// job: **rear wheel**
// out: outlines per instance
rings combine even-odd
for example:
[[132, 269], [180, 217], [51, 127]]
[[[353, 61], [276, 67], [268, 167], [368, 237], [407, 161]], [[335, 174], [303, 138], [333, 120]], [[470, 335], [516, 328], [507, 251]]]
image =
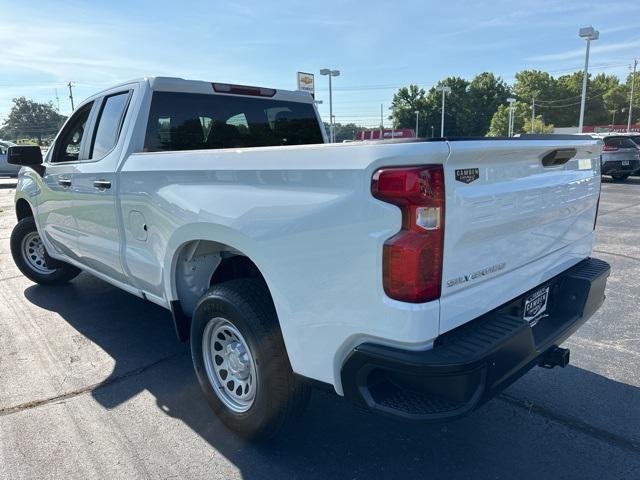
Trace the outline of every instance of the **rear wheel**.
[[65, 283], [74, 278], [80, 273], [79, 269], [66, 263], [56, 260], [52, 260], [47, 254], [33, 217], [26, 217], [19, 221], [12, 231], [10, 242], [10, 246], [13, 259], [16, 265], [25, 276], [36, 283], [49, 285]]
[[612, 177], [614, 180], [619, 181], [624, 181], [631, 175], [629, 174], [613, 174]]
[[193, 316], [190, 339], [193, 364], [201, 387], [207, 400], [222, 422], [241, 436], [252, 439], [264, 439], [273, 437], [302, 412], [309, 398], [309, 387], [301, 382], [294, 374], [289, 363], [274, 307], [268, 292], [262, 283], [251, 279], [240, 279], [222, 283], [211, 288], [201, 297]]

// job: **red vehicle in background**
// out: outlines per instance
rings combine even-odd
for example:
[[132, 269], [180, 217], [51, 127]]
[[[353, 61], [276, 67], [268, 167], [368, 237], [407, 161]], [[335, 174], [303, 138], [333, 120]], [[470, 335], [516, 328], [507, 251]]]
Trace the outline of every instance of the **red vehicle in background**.
[[[387, 129], [382, 130], [383, 135], [382, 136], [383, 140], [389, 139], [410, 138], [416, 138], [415, 129], [408, 129], [396, 129], [395, 130]], [[372, 130], [357, 132], [355, 140], [381, 140], [381, 129], [376, 130]]]

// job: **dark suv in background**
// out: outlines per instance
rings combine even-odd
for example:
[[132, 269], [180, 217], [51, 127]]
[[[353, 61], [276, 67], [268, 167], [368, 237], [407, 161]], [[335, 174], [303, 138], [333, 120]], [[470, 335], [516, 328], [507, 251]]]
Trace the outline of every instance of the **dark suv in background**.
[[602, 137], [604, 144], [601, 159], [601, 174], [612, 176], [614, 180], [624, 181], [632, 174], [640, 170], [640, 142], [640, 135], [619, 135], [613, 134]]

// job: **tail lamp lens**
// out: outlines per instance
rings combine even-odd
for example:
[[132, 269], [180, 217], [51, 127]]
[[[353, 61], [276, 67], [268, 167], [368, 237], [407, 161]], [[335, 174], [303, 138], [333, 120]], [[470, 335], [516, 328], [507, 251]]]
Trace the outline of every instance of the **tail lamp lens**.
[[372, 193], [375, 198], [399, 206], [402, 213], [402, 228], [398, 233], [386, 241], [383, 248], [383, 283], [386, 294], [393, 299], [414, 303], [421, 303], [437, 299], [441, 294], [444, 229], [444, 176], [441, 164], [427, 166], [395, 168], [384, 168], [377, 171], [372, 178]]

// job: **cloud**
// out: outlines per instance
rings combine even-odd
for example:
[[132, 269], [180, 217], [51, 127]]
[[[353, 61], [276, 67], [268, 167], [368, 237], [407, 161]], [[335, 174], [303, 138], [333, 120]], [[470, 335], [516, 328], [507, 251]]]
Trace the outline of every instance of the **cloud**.
[[[585, 47], [574, 49], [556, 53], [531, 56], [524, 59], [531, 62], [552, 62], [568, 60], [584, 57], [585, 53]], [[591, 55], [595, 55], [605, 53], [611, 53], [626, 50], [640, 48], [640, 40], [631, 40], [633, 41], [628, 41], [610, 44], [591, 46]]]

